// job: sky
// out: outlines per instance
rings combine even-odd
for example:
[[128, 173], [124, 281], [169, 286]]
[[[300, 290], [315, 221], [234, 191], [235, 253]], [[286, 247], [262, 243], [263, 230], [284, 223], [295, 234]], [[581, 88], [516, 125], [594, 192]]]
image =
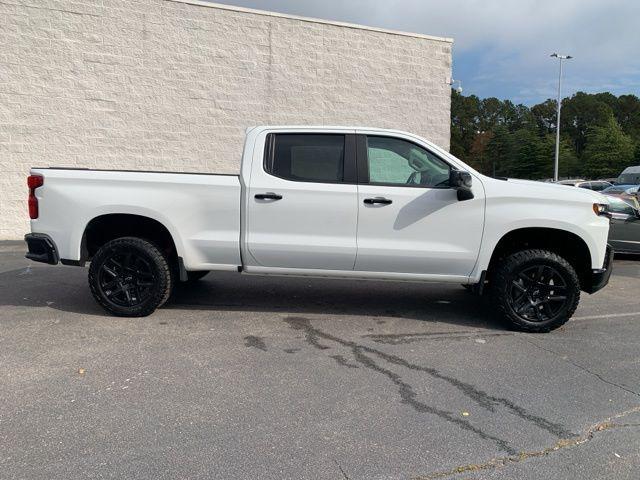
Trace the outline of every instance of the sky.
[[608, 91], [617, 95], [630, 94], [640, 95], [640, 0], [338, 0], [216, 0], [221, 3], [291, 14], [453, 38], [453, 78], [461, 80], [464, 95], [475, 94], [482, 98], [491, 96], [531, 105], [556, 97], [558, 81], [558, 60], [550, 58], [551, 53], [569, 54], [575, 57], [564, 64], [563, 98], [581, 90], [590, 93]]

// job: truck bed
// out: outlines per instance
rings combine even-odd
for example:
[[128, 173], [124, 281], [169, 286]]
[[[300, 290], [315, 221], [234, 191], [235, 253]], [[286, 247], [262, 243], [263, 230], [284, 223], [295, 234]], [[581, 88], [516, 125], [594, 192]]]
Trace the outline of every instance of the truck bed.
[[239, 247], [240, 233], [241, 184], [238, 175], [85, 169], [81, 168], [55, 168], [33, 168], [30, 173], [44, 176], [44, 185], [36, 190], [40, 208], [39, 217], [31, 221], [32, 233], [45, 232], [62, 249], [58, 253], [62, 260], [77, 261], [81, 259], [82, 234], [91, 220], [101, 215], [128, 214], [144, 216], [158, 221], [168, 229], [174, 240], [178, 254], [182, 259], [186, 268], [190, 270], [234, 270], [241, 264]]

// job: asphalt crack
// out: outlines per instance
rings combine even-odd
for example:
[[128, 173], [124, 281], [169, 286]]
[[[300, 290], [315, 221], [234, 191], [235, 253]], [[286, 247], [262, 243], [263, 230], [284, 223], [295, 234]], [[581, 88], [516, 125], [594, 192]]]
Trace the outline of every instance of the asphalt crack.
[[350, 480], [350, 479], [343, 468], [342, 467], [337, 461], [337, 460], [334, 459], [334, 462], [340, 471], [344, 480]]
[[590, 375], [596, 378], [604, 383], [624, 391], [640, 397], [640, 393], [637, 392], [623, 385], [611, 381], [605, 378], [601, 375], [574, 361], [564, 356], [556, 351], [542, 346], [518, 334], [518, 338], [531, 345], [539, 349], [550, 353]]
[[506, 440], [491, 435], [474, 426], [468, 421], [454, 416], [451, 412], [433, 407], [417, 399], [417, 394], [410, 385], [402, 380], [401, 376], [376, 364], [372, 359], [364, 354], [361, 347], [355, 346], [353, 352], [356, 360], [367, 368], [384, 375], [399, 388], [399, 392], [403, 403], [410, 405], [417, 412], [435, 415], [451, 423], [455, 424], [462, 429], [474, 433], [484, 440], [491, 440], [503, 451], [514, 455], [517, 451], [511, 447]]
[[592, 440], [597, 433], [615, 429], [626, 428], [640, 427], [640, 423], [615, 423], [615, 420], [640, 411], [640, 405], [629, 410], [608, 418], [589, 427], [582, 435], [572, 438], [560, 439], [554, 445], [538, 450], [521, 452], [514, 455], [493, 458], [483, 463], [461, 465], [448, 470], [436, 472], [430, 474], [413, 477], [412, 480], [434, 480], [448, 477], [464, 473], [471, 473], [495, 469], [503, 467], [530, 459], [544, 457], [562, 450], [579, 446]]
[[445, 381], [482, 407], [494, 413], [497, 406], [505, 407], [515, 415], [538, 427], [551, 433], [559, 438], [576, 436], [563, 426], [527, 412], [524, 408], [517, 405], [505, 398], [491, 395], [453, 377], [446, 375], [431, 367], [425, 367], [411, 363], [397, 356], [352, 341], [346, 340], [313, 327], [308, 319], [303, 317], [288, 317], [284, 319], [292, 329], [304, 331], [306, 342], [318, 349], [319, 339], [334, 342], [351, 349], [356, 361], [365, 367], [385, 376], [398, 387], [402, 401], [421, 413], [431, 413], [457, 425], [463, 429], [475, 433], [484, 439], [493, 440], [501, 450], [509, 454], [517, 453], [505, 440], [492, 436], [472, 425], [469, 421], [453, 416], [450, 412], [432, 407], [416, 399], [417, 395], [410, 385], [403, 381], [399, 375], [378, 365], [368, 354], [376, 356], [391, 364], [412, 370], [425, 373], [436, 379]]
[[348, 368], [352, 368], [355, 369], [359, 368], [358, 366], [350, 363], [341, 355], [330, 355], [329, 357], [333, 359], [340, 365]]

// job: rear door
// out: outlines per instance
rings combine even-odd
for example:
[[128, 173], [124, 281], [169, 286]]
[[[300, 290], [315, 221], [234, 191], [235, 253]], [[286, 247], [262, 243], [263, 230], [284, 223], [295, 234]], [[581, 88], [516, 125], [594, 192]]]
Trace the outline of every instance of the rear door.
[[247, 208], [247, 250], [252, 258], [244, 259], [248, 266], [294, 269], [353, 270], [356, 254], [356, 233], [358, 209], [355, 163], [355, 138], [352, 131], [337, 131], [328, 133], [300, 132], [274, 132], [267, 135], [264, 141], [264, 155], [254, 156], [248, 189]]
[[484, 191], [478, 179], [474, 178], [474, 199], [463, 201], [458, 200], [456, 191], [448, 186], [450, 165], [436, 154], [409, 139], [375, 135], [357, 135], [357, 146], [359, 191], [358, 248], [355, 270], [363, 271], [424, 274], [438, 276], [468, 276], [473, 269], [479, 252], [484, 222]]

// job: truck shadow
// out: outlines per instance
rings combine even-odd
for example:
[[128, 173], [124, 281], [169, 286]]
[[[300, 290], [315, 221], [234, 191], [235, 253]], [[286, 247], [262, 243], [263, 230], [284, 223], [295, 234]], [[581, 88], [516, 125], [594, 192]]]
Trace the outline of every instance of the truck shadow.
[[[425, 322], [444, 323], [480, 328], [504, 330], [504, 326], [480, 298], [472, 295], [460, 286], [396, 282], [248, 276], [220, 272], [210, 274], [198, 282], [177, 285], [172, 296], [162, 310], [176, 311], [180, 310], [269, 312], [291, 314], [315, 314], [403, 318]], [[88, 288], [85, 269], [74, 267], [57, 267], [35, 266], [0, 273], [0, 306], [43, 307], [76, 314], [102, 316], [107, 315], [95, 302]]]
[[192, 284], [179, 284], [172, 297], [164, 308], [169, 309], [252, 311], [281, 313], [384, 317], [395, 317], [428, 322], [438, 322], [480, 328], [505, 330], [505, 326], [496, 316], [484, 300], [471, 294], [459, 285], [448, 285], [402, 282], [382, 282], [378, 281], [242, 276], [235, 274], [218, 273], [208, 275], [202, 280]]

